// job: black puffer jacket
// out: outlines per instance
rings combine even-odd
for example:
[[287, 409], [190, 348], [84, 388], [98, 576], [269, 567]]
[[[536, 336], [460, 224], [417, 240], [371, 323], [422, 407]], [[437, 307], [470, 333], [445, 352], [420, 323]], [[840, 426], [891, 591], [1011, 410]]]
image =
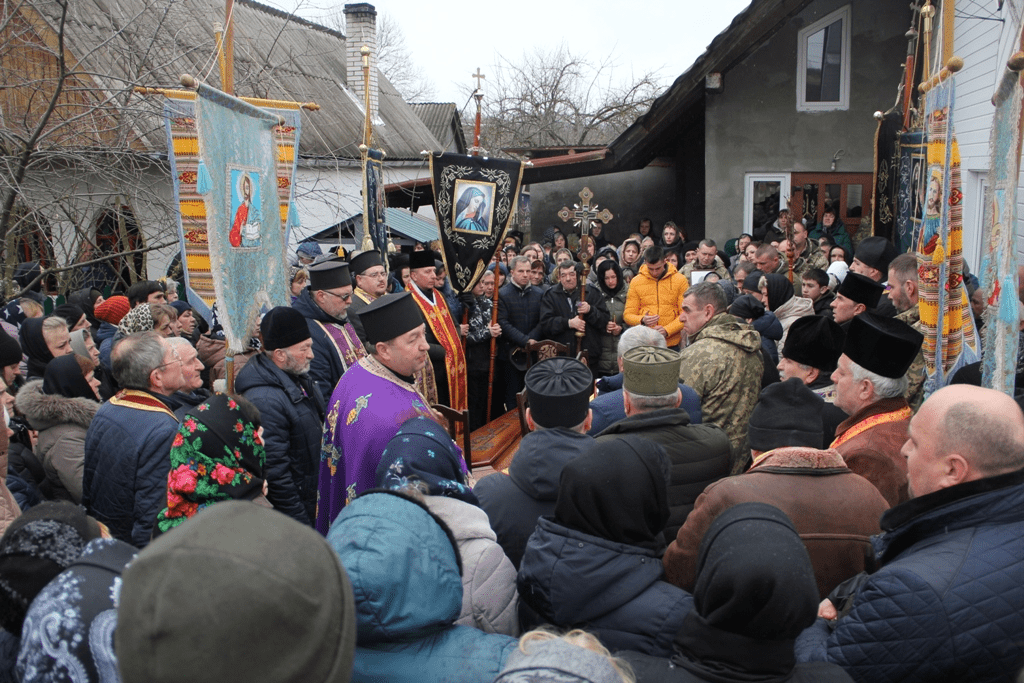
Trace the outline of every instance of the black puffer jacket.
[[518, 569], [529, 538], [537, 526], [538, 519], [544, 515], [553, 515], [562, 469], [568, 462], [585, 453], [595, 444], [592, 437], [563, 428], [553, 428], [532, 432], [524, 437], [506, 475], [499, 473], [483, 478], [474, 489], [481, 506], [487, 514], [498, 541], [507, 556]]
[[731, 449], [727, 434], [716, 425], [692, 425], [687, 411], [679, 408], [666, 408], [628, 417], [611, 425], [596, 437], [598, 441], [606, 441], [624, 434], [633, 434], [662, 445], [671, 461], [671, 474], [668, 486], [669, 521], [664, 532], [666, 542], [671, 542], [691, 511], [697, 498], [707, 486], [729, 474]]
[[254, 356], [239, 373], [235, 382], [235, 389], [260, 409], [266, 453], [265, 477], [269, 488], [267, 497], [276, 509], [307, 525], [312, 525], [315, 514], [324, 414], [324, 402], [316, 382], [307, 375], [294, 377], [277, 367], [266, 354], [261, 353]]

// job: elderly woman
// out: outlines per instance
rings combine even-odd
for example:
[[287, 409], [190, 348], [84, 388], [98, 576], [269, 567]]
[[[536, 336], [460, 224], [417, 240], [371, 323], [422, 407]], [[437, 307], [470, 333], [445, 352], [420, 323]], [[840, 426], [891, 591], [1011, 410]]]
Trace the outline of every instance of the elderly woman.
[[157, 514], [153, 535], [158, 536], [180, 525], [204, 508], [221, 501], [236, 499], [252, 501], [269, 507], [265, 497], [267, 483], [264, 477], [265, 454], [259, 411], [253, 404], [240, 396], [216, 394], [206, 402], [188, 411], [172, 443], [170, 454], [170, 469], [167, 479], [167, 506]]
[[442, 520], [452, 531], [461, 558], [463, 591], [462, 608], [456, 623], [474, 627], [486, 632], [515, 636], [519, 634], [516, 570], [498, 543], [487, 516], [468, 484], [462, 459], [449, 435], [429, 418], [418, 416], [405, 422], [384, 450], [376, 471], [376, 485], [381, 488], [418, 491], [427, 509]]
[[19, 411], [24, 414], [31, 428], [38, 431], [38, 439], [34, 451], [41, 462], [53, 498], [81, 503], [84, 465], [84, 448], [86, 433], [99, 407], [99, 381], [94, 377], [95, 361], [75, 354], [70, 354], [55, 359], [48, 364], [43, 380], [31, 380], [17, 393], [16, 404]]

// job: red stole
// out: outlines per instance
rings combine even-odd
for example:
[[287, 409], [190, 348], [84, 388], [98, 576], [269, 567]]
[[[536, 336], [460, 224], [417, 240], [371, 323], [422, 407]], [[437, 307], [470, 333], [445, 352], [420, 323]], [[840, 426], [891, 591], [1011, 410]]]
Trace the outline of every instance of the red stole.
[[434, 297], [436, 303], [432, 305], [411, 282], [409, 289], [434, 335], [445, 351], [450, 407], [460, 411], [467, 409], [468, 405], [467, 394], [467, 365], [464, 351], [458, 331], [443, 296], [435, 290]]

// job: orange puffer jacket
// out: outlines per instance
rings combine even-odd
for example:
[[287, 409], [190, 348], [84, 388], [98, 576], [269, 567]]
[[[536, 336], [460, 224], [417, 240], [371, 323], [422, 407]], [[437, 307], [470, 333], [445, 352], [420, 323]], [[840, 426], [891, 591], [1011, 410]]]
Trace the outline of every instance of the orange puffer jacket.
[[644, 264], [630, 283], [623, 319], [630, 326], [641, 325], [644, 315], [655, 314], [659, 315], [659, 323], [668, 331], [667, 344], [671, 346], [679, 345], [683, 325], [679, 320], [684, 296], [689, 286], [686, 277], [679, 273], [671, 263], [667, 265], [665, 274], [657, 281], [649, 274], [648, 265]]

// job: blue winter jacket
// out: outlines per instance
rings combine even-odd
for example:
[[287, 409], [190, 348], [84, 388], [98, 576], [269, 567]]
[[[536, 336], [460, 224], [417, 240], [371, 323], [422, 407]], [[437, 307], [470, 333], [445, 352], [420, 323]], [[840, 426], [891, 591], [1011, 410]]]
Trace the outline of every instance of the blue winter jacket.
[[[100, 406], [86, 433], [84, 451], [83, 493], [82, 504], [93, 517], [108, 526], [113, 537], [142, 549], [149, 543], [156, 516], [160, 509], [166, 506], [166, 484], [170, 466], [169, 451], [180, 424], [173, 414], [154, 408], [135, 408], [108, 402]], [[167, 397], [149, 395], [167, 405]]]
[[117, 333], [117, 327], [105, 321], [101, 324], [96, 334], [95, 343], [100, 349], [100, 363], [109, 373], [111, 369], [111, 353], [115, 334]]
[[752, 325], [761, 336], [761, 345], [762, 349], [766, 355], [766, 359], [777, 365], [779, 361], [778, 348], [777, 344], [782, 338], [784, 330], [781, 323], [774, 313], [766, 310], [764, 314], [759, 318], [753, 320]]
[[352, 681], [403, 683], [491, 683], [517, 645], [517, 640], [506, 635], [488, 634], [469, 626], [453, 625], [462, 608], [462, 586], [458, 554], [453, 541], [435, 517], [425, 507], [394, 492], [367, 492], [342, 509], [326, 537], [345, 565], [356, 598], [357, 640]]
[[694, 608], [691, 594], [663, 580], [664, 572], [659, 554], [643, 548], [617, 543], [564, 527], [549, 517], [542, 517], [528, 543], [518, 575], [521, 621], [525, 631], [546, 622], [561, 628], [581, 628], [594, 633], [609, 650], [631, 650], [662, 657], [674, 655], [673, 640], [685, 617]]
[[802, 661], [825, 660], [841, 665], [855, 680], [869, 683], [943, 681], [974, 682], [1013, 681], [1024, 663], [1024, 473], [1020, 471], [970, 482], [912, 499], [884, 513], [882, 520], [883, 533], [874, 539], [881, 568], [860, 583], [848, 614], [837, 621], [833, 633], [822, 618], [798, 639], [797, 654]]
[[268, 486], [268, 500], [275, 508], [299, 522], [311, 526], [315, 517], [325, 407], [319, 391], [309, 376], [293, 377], [276, 366], [266, 354], [260, 353], [252, 357], [237, 375], [234, 388], [260, 410], [266, 454], [265, 473]]

